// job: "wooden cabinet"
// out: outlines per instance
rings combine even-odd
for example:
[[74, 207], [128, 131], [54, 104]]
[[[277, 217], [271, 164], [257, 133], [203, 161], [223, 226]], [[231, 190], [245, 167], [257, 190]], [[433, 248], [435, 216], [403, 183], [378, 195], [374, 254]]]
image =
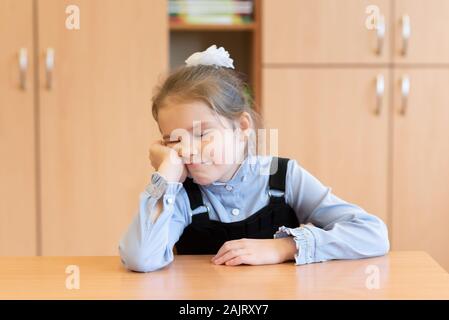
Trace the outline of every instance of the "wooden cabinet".
[[[265, 0], [262, 12], [263, 16], [263, 25], [262, 29], [263, 39], [263, 63], [268, 64], [354, 63], [370, 63], [387, 62], [389, 58], [391, 32], [389, 26], [391, 9], [389, 0], [347, 0], [343, 1], [335, 0]], [[369, 26], [374, 20], [370, 18], [371, 11], [367, 12], [368, 6], [376, 6], [380, 15], [384, 17], [384, 28], [373, 28]], [[381, 24], [381, 18], [377, 22]]]
[[[138, 210], [138, 196], [147, 183], [152, 170], [148, 158], [148, 146], [160, 135], [151, 114], [151, 96], [158, 81], [168, 70], [168, 26], [166, 1], [135, 0], [129, 3], [118, 0], [79, 0], [75, 1], [55, 0], [0, 0], [0, 103], [0, 140], [2, 151], [0, 159], [0, 255], [117, 255], [119, 239]], [[66, 8], [76, 4], [80, 17], [80, 29], [67, 28], [66, 19], [75, 12]], [[24, 62], [24, 52], [26, 48], [27, 66], [21, 77], [18, 61]], [[25, 89], [20, 87], [21, 79], [26, 81]]]
[[393, 57], [394, 65], [394, 98], [392, 108], [393, 130], [391, 138], [393, 142], [392, 157], [392, 237], [393, 249], [403, 249], [424, 250], [431, 254], [442, 266], [449, 270], [449, 252], [447, 248], [449, 237], [447, 230], [449, 225], [449, 193], [446, 185], [449, 180], [449, 95], [447, 88], [449, 81], [449, 30], [446, 25], [449, 18], [449, 2], [442, 0], [423, 1], [409, 0], [395, 0], [395, 40]]
[[34, 102], [33, 55], [32, 0], [1, 0], [0, 5], [0, 71], [0, 151], [0, 255], [36, 255], [36, 181], [35, 106]]
[[[392, 239], [395, 250], [424, 250], [431, 254], [437, 261], [447, 268], [449, 267], [449, 257], [447, 245], [449, 244], [449, 190], [448, 186], [449, 178], [449, 93], [447, 89], [449, 82], [449, 68], [440, 69], [420, 68], [397, 68], [394, 73], [394, 102], [392, 110], [394, 121], [393, 144], [393, 194]], [[409, 91], [404, 89], [404, 82], [409, 81]]]
[[444, 64], [449, 64], [449, 30], [448, 26], [449, 16], [449, 1], [445, 0], [431, 0], [427, 1], [415, 0], [394, 0], [395, 10], [395, 15], [393, 23], [395, 28], [394, 62], [435, 64], [439, 65]]
[[263, 76], [265, 80], [263, 89], [264, 113], [267, 127], [278, 129], [279, 154], [295, 159], [306, 169], [316, 176], [325, 184], [331, 187], [334, 193], [346, 200], [356, 203], [385, 220], [387, 219], [387, 191], [388, 129], [389, 117], [387, 92], [383, 91], [376, 95], [376, 87], [381, 85], [388, 89], [388, 70], [380, 68], [366, 69], [336, 68], [331, 69], [323, 68], [265, 68]]
[[[379, 215], [389, 226], [392, 249], [425, 250], [430, 254], [449, 271], [449, 252], [446, 247], [449, 243], [449, 193], [446, 185], [449, 180], [449, 108], [449, 29], [445, 26], [449, 20], [449, 2], [444, 0], [346, 1], [342, 6], [340, 1], [322, 0], [315, 1], [299, 0], [264, 1], [263, 101], [262, 108], [268, 128], [279, 128], [279, 153], [295, 158], [338, 195], [365, 208], [370, 212]], [[385, 18], [386, 33], [383, 54], [377, 55], [368, 49], [379, 33], [362, 28], [368, 5], [377, 5]], [[383, 100], [380, 114], [376, 115], [371, 112], [378, 105], [380, 95]], [[379, 86], [379, 79], [378, 75], [383, 75], [385, 85]]]
[[[165, 1], [154, 1], [137, 0], [128, 5], [119, 0], [108, 1], [106, 6], [103, 1], [77, 1], [82, 18], [79, 30], [64, 29], [65, 8], [71, 1], [38, 0], [39, 34], [38, 53], [40, 66], [39, 81], [39, 120], [41, 187], [42, 255], [117, 255], [118, 241], [138, 209], [138, 196], [148, 181], [151, 168], [147, 156], [150, 143], [158, 137], [158, 128], [151, 115], [151, 101], [152, 91], [159, 77], [168, 69], [167, 20]], [[53, 50], [55, 63], [51, 76], [51, 88], [47, 88], [49, 80], [45, 64], [49, 47]]]

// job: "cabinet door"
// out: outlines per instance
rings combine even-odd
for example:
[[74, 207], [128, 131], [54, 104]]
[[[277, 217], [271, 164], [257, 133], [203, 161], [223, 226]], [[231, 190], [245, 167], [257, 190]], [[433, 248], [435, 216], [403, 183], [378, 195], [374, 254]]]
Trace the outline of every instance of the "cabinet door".
[[[447, 87], [449, 82], [449, 69], [399, 69], [395, 71], [394, 125], [393, 206], [392, 219], [393, 239], [393, 250], [424, 250], [431, 254], [439, 263], [449, 270], [449, 234], [448, 230], [449, 224], [449, 95]], [[405, 89], [403, 98], [401, 89], [406, 78], [409, 78], [409, 95]]]
[[[42, 251], [44, 255], [117, 255], [119, 239], [138, 210], [139, 195], [149, 181], [150, 165], [148, 158], [148, 146], [158, 135], [158, 129], [151, 115], [151, 99], [153, 88], [161, 75], [168, 69], [167, 20], [167, 9], [165, 1], [80, 0], [76, 1], [38, 0], [40, 76], [40, 129], [41, 149], [40, 153], [42, 196]], [[76, 3], [80, 16], [80, 29], [67, 29], [65, 23], [68, 16], [75, 13], [70, 19], [76, 19], [77, 10], [66, 13], [66, 7]], [[54, 51], [54, 68], [47, 70], [46, 61], [51, 60], [47, 53]]]
[[395, 15], [394, 19], [395, 31], [395, 41], [394, 62], [448, 64], [449, 62], [449, 30], [448, 26], [449, 16], [449, 1], [445, 0], [430, 0], [426, 1], [416, 0], [395, 0]]
[[[387, 196], [388, 192], [387, 179], [388, 121], [389, 117], [386, 108], [388, 101], [385, 91], [382, 95], [382, 76], [384, 89], [388, 88], [388, 69], [311, 68], [285, 69], [266, 68], [264, 72], [263, 111], [267, 128], [278, 129], [279, 155], [296, 159], [304, 167], [324, 183], [332, 188], [334, 193], [345, 200], [361, 206], [368, 211], [387, 221]], [[376, 95], [377, 86], [380, 94]]]
[[[0, 161], [0, 255], [36, 255], [36, 186], [35, 123], [33, 67], [33, 32], [32, 28], [33, 16], [32, 0], [19, 1], [13, 0], [1, 0], [0, 5], [0, 145], [1, 150]], [[21, 61], [23, 68], [18, 67]]]
[[[264, 64], [285, 63], [368, 63], [388, 62], [390, 58], [390, 29], [388, 25], [390, 18], [390, 1], [386, 0], [312, 0], [263, 0], [263, 60]], [[381, 27], [381, 19], [373, 19], [377, 12], [384, 17], [384, 29], [375, 27], [378, 23]]]

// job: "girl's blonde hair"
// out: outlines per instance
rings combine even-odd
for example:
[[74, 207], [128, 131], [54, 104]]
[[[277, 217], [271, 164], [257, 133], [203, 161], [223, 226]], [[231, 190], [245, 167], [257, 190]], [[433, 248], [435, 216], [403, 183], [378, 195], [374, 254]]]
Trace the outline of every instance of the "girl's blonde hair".
[[208, 65], [198, 65], [194, 66], [183, 66], [172, 73], [168, 77], [157, 90], [152, 100], [152, 113], [155, 120], [158, 121], [158, 112], [168, 101], [181, 103], [199, 100], [204, 102], [213, 110], [218, 114], [232, 121], [236, 119], [244, 112], [248, 112], [251, 116], [253, 129], [257, 130], [263, 126], [262, 120], [259, 114], [253, 109], [253, 101], [247, 89], [247, 85], [241, 78], [237, 72], [232, 69]]

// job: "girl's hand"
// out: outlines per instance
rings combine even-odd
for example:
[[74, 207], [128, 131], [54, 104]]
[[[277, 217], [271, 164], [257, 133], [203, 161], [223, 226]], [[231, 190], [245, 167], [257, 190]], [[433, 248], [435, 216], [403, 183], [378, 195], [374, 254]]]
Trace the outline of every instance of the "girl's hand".
[[272, 239], [247, 239], [245, 238], [237, 240], [228, 241], [224, 243], [217, 253], [215, 257], [212, 258], [212, 262], [216, 264], [223, 264], [233, 266], [243, 264], [257, 265], [268, 264], [275, 264], [282, 263], [286, 261], [294, 259], [294, 256], [297, 250], [295, 242], [292, 237], [284, 237], [286, 238]]
[[162, 141], [157, 141], [151, 145], [149, 152], [149, 158], [153, 167], [169, 182], [183, 182], [187, 176], [187, 169], [177, 151], [174, 149], [165, 145]]

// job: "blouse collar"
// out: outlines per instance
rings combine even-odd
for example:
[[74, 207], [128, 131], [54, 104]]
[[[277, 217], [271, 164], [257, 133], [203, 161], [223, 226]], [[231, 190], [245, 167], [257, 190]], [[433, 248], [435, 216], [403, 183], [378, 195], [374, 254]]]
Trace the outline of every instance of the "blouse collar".
[[241, 187], [245, 182], [249, 180], [247, 176], [254, 172], [257, 164], [257, 156], [249, 155], [242, 162], [239, 167], [231, 178], [231, 179], [225, 182], [221, 182], [217, 181], [205, 186], [207, 188], [219, 189], [225, 187], [230, 186], [234, 188], [237, 187]]

